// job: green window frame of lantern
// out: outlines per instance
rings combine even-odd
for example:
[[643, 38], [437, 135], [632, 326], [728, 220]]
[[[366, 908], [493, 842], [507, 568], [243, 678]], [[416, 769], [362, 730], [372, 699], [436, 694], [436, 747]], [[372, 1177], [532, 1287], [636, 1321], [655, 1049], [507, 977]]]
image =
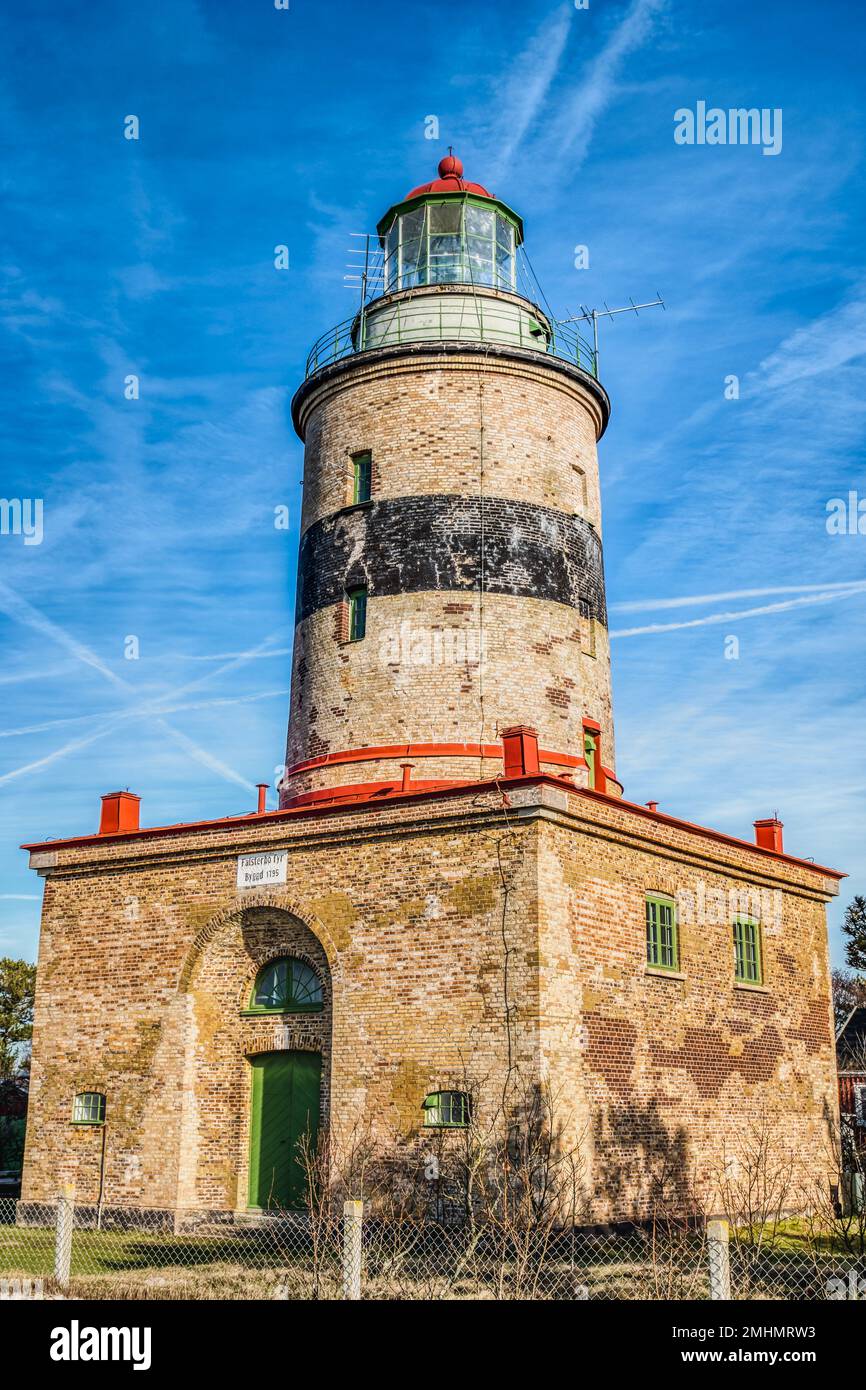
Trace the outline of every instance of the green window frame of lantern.
[[480, 285], [514, 292], [516, 287], [516, 223], [489, 200], [468, 196], [460, 199], [425, 200], [420, 206], [412, 206], [396, 215], [385, 237], [385, 290], [389, 292], [442, 283]]
[[296, 957], [281, 957], [268, 962], [258, 971], [248, 1007], [243, 1014], [276, 1014], [321, 1012], [323, 1008], [323, 995], [321, 981], [313, 966]]

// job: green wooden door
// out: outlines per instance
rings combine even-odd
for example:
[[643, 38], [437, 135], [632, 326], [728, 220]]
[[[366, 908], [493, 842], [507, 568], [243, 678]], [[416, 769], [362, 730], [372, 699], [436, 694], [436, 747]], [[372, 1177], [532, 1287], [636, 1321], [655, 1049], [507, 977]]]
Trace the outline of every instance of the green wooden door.
[[252, 1060], [252, 1102], [249, 1206], [265, 1209], [298, 1209], [305, 1205], [306, 1175], [298, 1153], [298, 1144], [308, 1133], [314, 1145], [318, 1129], [321, 1064], [321, 1054], [309, 1052], [284, 1051], [257, 1055]]

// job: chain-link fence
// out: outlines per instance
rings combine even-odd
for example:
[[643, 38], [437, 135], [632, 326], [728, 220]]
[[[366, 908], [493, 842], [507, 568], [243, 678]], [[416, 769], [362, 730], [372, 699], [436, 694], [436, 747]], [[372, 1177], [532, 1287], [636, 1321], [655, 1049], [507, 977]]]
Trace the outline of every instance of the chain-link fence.
[[0, 1297], [223, 1299], [536, 1300], [866, 1299], [866, 1254], [793, 1219], [774, 1227], [771, 1233], [714, 1220], [697, 1226], [665, 1221], [619, 1230], [517, 1230], [496, 1225], [373, 1219], [359, 1202], [347, 1202], [341, 1211], [247, 1215], [231, 1212], [148, 1212], [133, 1208], [76, 1208], [71, 1193], [62, 1191], [54, 1205], [0, 1200]]

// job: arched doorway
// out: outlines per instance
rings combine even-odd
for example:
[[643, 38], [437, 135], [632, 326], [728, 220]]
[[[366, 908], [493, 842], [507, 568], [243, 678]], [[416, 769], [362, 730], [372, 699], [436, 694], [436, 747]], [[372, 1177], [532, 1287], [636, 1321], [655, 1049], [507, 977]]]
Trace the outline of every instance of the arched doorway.
[[322, 1058], [320, 1053], [304, 1051], [279, 1051], [259, 1054], [250, 1059], [252, 1075], [249, 1176], [249, 1207], [263, 1210], [296, 1209], [304, 1207], [308, 1189], [308, 1170], [304, 1155], [314, 1156], [319, 1124]]
[[256, 903], [217, 921], [204, 937], [186, 978], [188, 1043], [184, 1090], [183, 1139], [185, 1162], [180, 1177], [178, 1206], [230, 1211], [293, 1209], [303, 1204], [297, 1155], [298, 1138], [327, 1126], [330, 1104], [332, 985], [329, 960], [321, 941], [295, 913], [269, 903]]

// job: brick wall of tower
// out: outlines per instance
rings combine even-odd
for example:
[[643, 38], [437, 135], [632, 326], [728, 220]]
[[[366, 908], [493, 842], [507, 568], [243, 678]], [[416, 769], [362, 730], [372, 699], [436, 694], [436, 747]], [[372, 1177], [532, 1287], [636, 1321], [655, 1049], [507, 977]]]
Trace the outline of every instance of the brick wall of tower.
[[[364, 746], [419, 742], [496, 742], [503, 728], [530, 721], [538, 731], [541, 748], [580, 756], [583, 717], [594, 719], [606, 731], [612, 728], [607, 630], [598, 623], [591, 628], [571, 607], [502, 595], [485, 595], [482, 645], [477, 603], [454, 595], [425, 593], [382, 598], [368, 607], [367, 636], [363, 643], [341, 643], [334, 633], [334, 610], [324, 609], [299, 626], [295, 645], [287, 762], [290, 768], [302, 760]], [[288, 794], [360, 779], [340, 765], [287, 778]], [[471, 777], [479, 771], [461, 761], [427, 768], [425, 775]], [[363, 780], [387, 779], [392, 770], [381, 764], [362, 764]], [[613, 751], [607, 738], [603, 745], [605, 762], [611, 767]]]
[[[596, 439], [604, 424], [599, 400], [577, 372], [546, 364], [543, 358], [451, 351], [353, 358], [305, 397], [297, 417], [306, 442], [302, 533], [308, 554], [296, 632], [286, 766], [341, 750], [403, 741], [466, 742], [493, 740], [511, 723], [532, 723], [545, 747], [581, 756], [583, 716], [602, 725], [605, 766], [614, 768], [609, 655], [600, 553], [601, 521]], [[360, 643], [347, 643], [345, 613], [337, 595], [343, 570], [348, 583], [368, 586], [367, 637]], [[349, 508], [353, 454], [367, 450], [374, 456], [373, 508]], [[334, 783], [333, 777], [313, 771], [287, 778], [282, 799]], [[474, 535], [484, 534], [484, 593], [481, 597]], [[389, 770], [364, 766], [364, 780], [386, 780]], [[484, 496], [484, 527], [473, 517]], [[444, 516], [453, 498], [454, 522]]]
[[[414, 1163], [424, 1144], [420, 1106], [426, 1093], [467, 1079], [481, 1118], [497, 1106], [508, 1062], [507, 999], [513, 1054], [527, 1080], [549, 1080], [565, 1144], [581, 1147], [589, 1218], [628, 1217], [646, 1209], [649, 1180], [666, 1158], [706, 1186], [749, 1127], [769, 1117], [774, 1153], [794, 1151], [798, 1181], [827, 1181], [836, 1104], [824, 904], [835, 886], [818, 871], [673, 825], [605, 798], [517, 784], [503, 797], [494, 790], [223, 826], [192, 827], [170, 835], [47, 849], [35, 858], [47, 874], [23, 1197], [49, 1202], [62, 1179], [75, 1179], [82, 1204], [97, 1199], [100, 1132], [70, 1124], [72, 1098], [79, 1089], [105, 1090], [108, 1098], [106, 1201], [111, 1205], [232, 1209], [245, 1206], [249, 1126], [249, 1056], [276, 1046], [323, 1052], [323, 1116], [344, 1139], [359, 1121], [381, 1148]], [[283, 953], [299, 954], [318, 969], [325, 987], [326, 1012], [279, 1021], [241, 1016], [258, 964]], [[713, 896], [742, 888], [765, 889], [765, 988], [744, 991], [733, 984], [729, 912], [716, 913]], [[695, 920], [681, 920], [681, 979], [646, 974], [644, 902], [649, 891], [695, 895]], [[235, 889], [236, 854], [279, 848], [289, 851], [288, 884], [263, 893]]]

